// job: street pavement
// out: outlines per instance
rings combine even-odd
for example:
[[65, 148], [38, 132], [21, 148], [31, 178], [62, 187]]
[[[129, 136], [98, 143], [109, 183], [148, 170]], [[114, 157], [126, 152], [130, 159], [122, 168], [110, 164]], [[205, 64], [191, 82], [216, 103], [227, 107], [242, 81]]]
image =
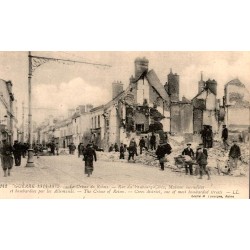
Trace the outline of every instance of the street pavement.
[[38, 158], [34, 157], [35, 167], [29, 168], [25, 167], [27, 159], [22, 159], [22, 163], [20, 167], [14, 166], [10, 177], [3, 177], [3, 171], [0, 176], [0, 185], [9, 184], [44, 184], [48, 185], [57, 184], [61, 186], [77, 186], [75, 185], [89, 186], [93, 185], [100, 188], [105, 187], [129, 186], [133, 186], [134, 188], [147, 185], [153, 185], [155, 191], [161, 187], [166, 186], [171, 189], [171, 186], [182, 189], [189, 186], [198, 186], [215, 190], [227, 190], [231, 193], [236, 191], [241, 193], [242, 195], [248, 193], [248, 177], [216, 176], [211, 176], [211, 180], [207, 180], [206, 176], [201, 180], [194, 176], [186, 175], [181, 172], [174, 172], [169, 169], [162, 171], [158, 168], [139, 164], [122, 160], [119, 162], [110, 162], [99, 159], [97, 151], [97, 162], [94, 162], [94, 171], [92, 177], [87, 177], [84, 173], [84, 161], [76, 155], [42, 156]]

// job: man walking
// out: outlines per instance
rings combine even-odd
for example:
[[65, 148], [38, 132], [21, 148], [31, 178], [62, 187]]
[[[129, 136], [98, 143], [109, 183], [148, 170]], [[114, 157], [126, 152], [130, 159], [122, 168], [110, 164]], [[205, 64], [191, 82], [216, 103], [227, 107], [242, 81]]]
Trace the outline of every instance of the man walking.
[[22, 147], [20, 143], [16, 140], [14, 142], [13, 149], [14, 147], [13, 154], [14, 154], [15, 166], [20, 166], [21, 164], [21, 163]]
[[227, 152], [229, 145], [227, 139], [228, 141], [228, 128], [227, 130], [226, 125], [223, 125], [222, 136], [223, 137], [221, 137], [223, 141], [224, 148]]
[[197, 158], [196, 160], [199, 166], [199, 169], [200, 175], [199, 179], [202, 179], [203, 173], [203, 171], [207, 174], [208, 178], [209, 181], [210, 179], [210, 175], [208, 170], [206, 166], [207, 166], [207, 157], [203, 151], [202, 147], [200, 147], [202, 146], [198, 147], [197, 152]]
[[152, 135], [150, 139], [151, 150], [155, 150], [156, 148], [156, 137], [153, 131], [152, 134]]
[[146, 145], [146, 143], [144, 139], [144, 137], [142, 137], [139, 142], [140, 150], [140, 154], [142, 154], [142, 149], [146, 147], [145, 143]]
[[230, 147], [229, 155], [229, 159], [230, 169], [235, 168], [237, 168], [238, 160], [241, 159], [241, 152], [240, 148], [237, 144], [237, 140], [233, 140], [233, 144], [231, 148]]
[[[196, 157], [196, 161], [197, 161], [198, 155], [198, 150], [200, 147], [202, 154], [203, 152], [206, 157], [207, 160], [208, 156], [208, 153], [206, 148], [205, 148], [203, 143], [200, 143], [197, 149], [195, 159]], [[198, 175], [198, 168], [196, 168], [195, 171], [195, 175]]]
[[193, 175], [193, 169], [191, 160], [194, 158], [194, 152], [192, 148], [191, 147], [191, 143], [188, 143], [187, 146], [188, 147], [184, 149], [182, 153], [182, 155], [189, 156], [191, 158], [190, 161], [185, 161], [185, 166], [186, 176], [188, 173], [188, 169], [190, 173], [190, 175]]
[[120, 148], [120, 155], [119, 159], [125, 159], [125, 149], [123, 143], [121, 143]]

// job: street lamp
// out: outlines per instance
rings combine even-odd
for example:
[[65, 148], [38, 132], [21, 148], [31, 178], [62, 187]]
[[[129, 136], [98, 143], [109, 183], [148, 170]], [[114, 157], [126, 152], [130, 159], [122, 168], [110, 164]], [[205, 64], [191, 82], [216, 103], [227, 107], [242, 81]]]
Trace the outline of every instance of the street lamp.
[[28, 156], [26, 167], [34, 167], [35, 165], [33, 160], [34, 152], [33, 154], [32, 143], [32, 129], [33, 131], [32, 124], [32, 87], [31, 82], [32, 74], [35, 70], [35, 69], [48, 62], [52, 61], [56, 62], [60, 62], [64, 64], [69, 63], [69, 64], [74, 63], [88, 64], [96, 66], [107, 67], [112, 67], [109, 65], [97, 63], [93, 63], [85, 61], [81, 61], [64, 59], [36, 56], [32, 56], [30, 51], [29, 50], [28, 57], [28, 97], [29, 101], [28, 106], [29, 110], [28, 119], [28, 139], [29, 143]]
[[28, 123], [28, 139], [29, 143], [28, 156], [26, 167], [34, 167], [35, 165], [33, 159], [33, 154], [34, 156], [32, 145], [32, 94], [31, 96], [32, 90], [31, 80], [32, 74], [32, 63], [31, 52], [29, 52], [28, 57], [29, 72], [28, 73], [28, 97], [29, 101], [28, 106], [29, 106]]

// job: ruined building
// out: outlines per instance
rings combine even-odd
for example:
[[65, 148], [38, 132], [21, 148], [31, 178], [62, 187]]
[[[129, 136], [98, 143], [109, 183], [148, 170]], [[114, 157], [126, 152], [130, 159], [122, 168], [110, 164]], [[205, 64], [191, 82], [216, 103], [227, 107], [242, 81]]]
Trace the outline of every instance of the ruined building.
[[219, 121], [219, 112], [220, 108], [219, 105], [219, 101], [217, 98], [217, 83], [214, 79], [212, 80], [208, 79], [207, 81], [203, 81], [203, 76], [201, 72], [201, 78], [199, 82], [198, 83], [198, 94], [192, 99], [193, 107], [193, 129], [194, 133], [199, 133], [202, 129], [203, 125], [208, 125], [212, 126], [212, 130], [214, 131], [218, 131]]
[[181, 101], [180, 102], [179, 92], [180, 86], [179, 79], [179, 75], [175, 73], [174, 75], [171, 68], [169, 73], [168, 76], [168, 80], [164, 86], [164, 87], [168, 94], [170, 99], [170, 127], [169, 131], [173, 134], [193, 133], [193, 107], [191, 101], [184, 97], [183, 97]]
[[124, 91], [122, 82], [114, 82], [112, 85], [112, 100], [104, 105], [95, 108], [91, 110], [92, 128], [93, 139], [101, 148], [116, 142], [118, 143], [122, 142], [128, 144], [131, 135], [135, 136], [139, 136], [142, 134], [146, 134], [149, 132], [161, 130], [168, 131], [170, 130], [170, 99], [167, 92], [153, 69], [149, 70], [148, 67], [149, 61], [145, 58], [136, 58], [134, 62], [135, 71], [133, 76], [130, 77], [129, 81], [129, 85]]
[[226, 84], [224, 90], [224, 99], [223, 97], [224, 102], [223, 105], [225, 109], [225, 123], [231, 131], [241, 131], [248, 130], [250, 122], [250, 94], [249, 92], [243, 83], [238, 79], [234, 79]]

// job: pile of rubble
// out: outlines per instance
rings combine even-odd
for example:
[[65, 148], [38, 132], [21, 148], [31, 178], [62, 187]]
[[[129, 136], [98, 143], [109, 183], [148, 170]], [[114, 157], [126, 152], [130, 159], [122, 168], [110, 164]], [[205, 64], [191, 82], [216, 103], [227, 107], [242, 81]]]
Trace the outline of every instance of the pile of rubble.
[[[234, 170], [228, 171], [229, 167], [228, 162], [228, 153], [230, 152], [225, 152], [221, 145], [221, 142], [215, 142], [213, 148], [208, 149], [208, 163], [207, 167], [209, 168], [211, 175], [220, 175], [243, 176], [247, 176], [249, 172], [249, 149], [247, 144], [240, 144], [241, 151], [242, 155], [242, 161], [239, 161], [238, 168]], [[165, 166], [173, 171], [178, 172], [185, 172], [184, 164], [176, 164], [175, 159], [179, 157], [186, 146], [186, 143], [184, 142], [184, 138], [178, 137], [170, 137], [169, 142], [172, 148], [172, 153], [166, 157], [166, 161]], [[142, 155], [135, 156], [135, 163], [142, 164], [146, 166], [153, 167], [159, 167], [159, 161], [158, 161], [154, 151], [148, 150], [150, 151], [143, 151]], [[119, 152], [98, 152], [98, 157], [104, 161], [121, 162], [127, 162], [128, 157], [128, 153], [126, 151], [124, 160], [119, 160]], [[198, 143], [192, 143], [192, 147], [195, 153]], [[194, 164], [194, 169], [196, 166]]]

